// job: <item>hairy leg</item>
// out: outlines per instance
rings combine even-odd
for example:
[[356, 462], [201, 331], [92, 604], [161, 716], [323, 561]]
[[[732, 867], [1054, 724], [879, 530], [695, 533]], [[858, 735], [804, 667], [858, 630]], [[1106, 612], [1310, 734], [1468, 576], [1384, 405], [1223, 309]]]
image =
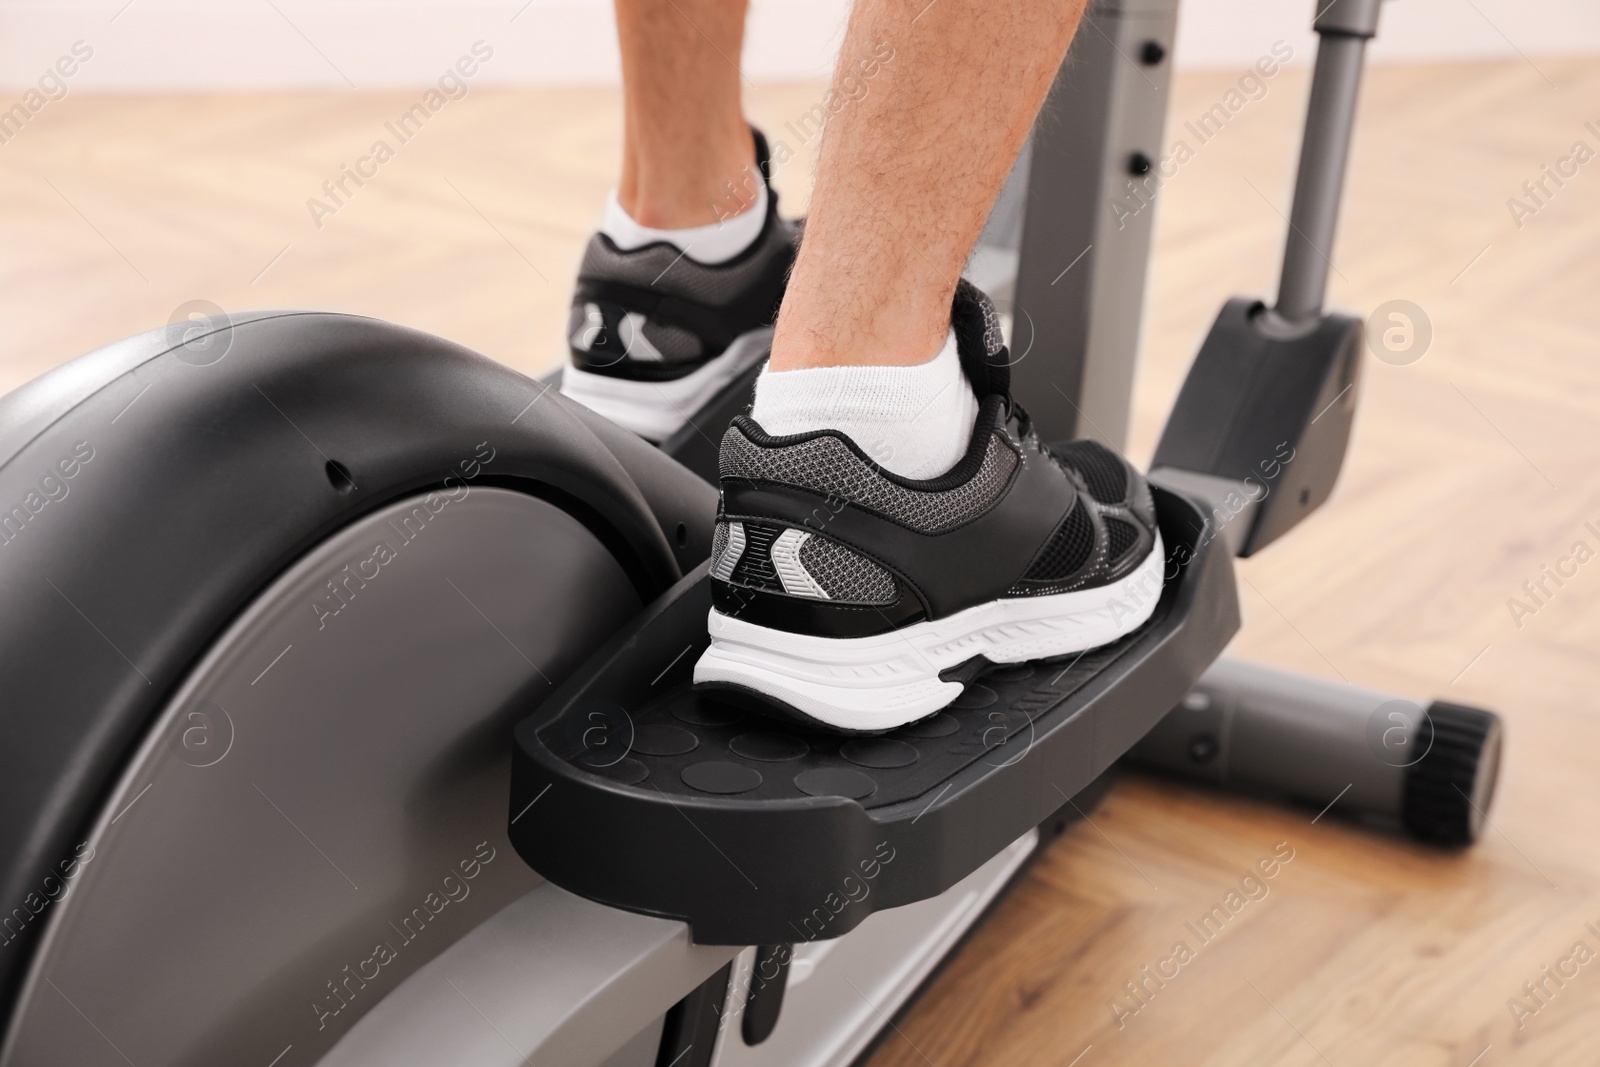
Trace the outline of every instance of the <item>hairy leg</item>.
[[867, 61], [893, 51], [866, 85], [830, 119], [823, 136], [804, 242], [779, 317], [770, 365], [774, 371], [845, 365], [915, 365], [929, 360], [946, 340], [953, 291], [985, 219], [1041, 105], [1083, 12], [1084, 0], [1043, 3], [1020, 0], [858, 0], [851, 16], [833, 83], [837, 94]]
[[618, 201], [640, 225], [666, 229], [708, 225], [755, 203], [754, 150], [741, 105], [739, 64], [747, 0], [615, 0], [624, 78], [625, 140]]

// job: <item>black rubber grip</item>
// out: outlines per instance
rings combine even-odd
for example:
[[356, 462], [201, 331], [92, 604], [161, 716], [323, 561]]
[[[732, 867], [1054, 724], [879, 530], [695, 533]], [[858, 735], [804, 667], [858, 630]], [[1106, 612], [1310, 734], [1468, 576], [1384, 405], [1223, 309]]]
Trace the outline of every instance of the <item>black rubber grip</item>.
[[1441, 846], [1467, 846], [1476, 841], [1484, 824], [1498, 775], [1502, 731], [1499, 718], [1493, 712], [1462, 705], [1434, 701], [1425, 713], [1432, 728], [1431, 744], [1424, 757], [1407, 769], [1401, 818], [1408, 834], [1419, 840]]

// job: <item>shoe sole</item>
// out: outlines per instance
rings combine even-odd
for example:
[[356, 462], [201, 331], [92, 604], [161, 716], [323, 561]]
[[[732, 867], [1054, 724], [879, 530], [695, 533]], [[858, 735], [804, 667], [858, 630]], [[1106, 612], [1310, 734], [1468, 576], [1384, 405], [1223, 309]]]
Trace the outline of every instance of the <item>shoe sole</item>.
[[663, 381], [645, 381], [617, 378], [568, 365], [564, 368], [560, 389], [562, 394], [623, 427], [657, 444], [684, 426], [691, 415], [748, 368], [763, 359], [770, 347], [773, 329], [766, 327], [737, 336], [725, 351], [683, 378]]
[[829, 638], [793, 633], [758, 625], [712, 610], [707, 623], [712, 643], [694, 667], [695, 685], [754, 692], [788, 706], [786, 711], [838, 731], [880, 733], [921, 719], [948, 706], [965, 688], [960, 682], [942, 680], [940, 674], [981, 656], [993, 663], [1016, 663], [1083, 652], [1115, 642], [1142, 626], [1152, 615], [1161, 593], [1165, 555], [1159, 532], [1147, 558], [1125, 577], [1104, 587], [1036, 597], [997, 599], [937, 620], [919, 622], [889, 633], [860, 638]]

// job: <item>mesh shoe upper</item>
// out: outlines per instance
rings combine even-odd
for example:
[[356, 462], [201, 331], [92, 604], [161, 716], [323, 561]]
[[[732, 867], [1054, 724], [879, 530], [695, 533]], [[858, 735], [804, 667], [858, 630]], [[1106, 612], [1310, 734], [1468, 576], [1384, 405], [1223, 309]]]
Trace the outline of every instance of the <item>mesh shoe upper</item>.
[[747, 432], [725, 434], [719, 464], [721, 477], [792, 485], [862, 506], [920, 533], [936, 534], [963, 524], [992, 505], [1004, 489], [1019, 462], [1018, 453], [994, 435], [987, 440], [977, 471], [968, 479], [947, 489], [932, 489], [896, 478], [864, 457], [839, 434], [815, 435], [788, 445], [762, 447], [752, 436], [761, 430], [747, 418], [740, 425]]
[[1155, 526], [1154, 501], [1147, 482], [1125, 459], [1099, 442], [1085, 439], [1049, 447], [1049, 453], [1074, 481], [1079, 491], [1079, 505], [1064, 517], [1022, 577], [1007, 591], [1009, 596], [1043, 595], [1070, 591], [1115, 580], [1130, 572], [1144, 559], [1154, 541]]
[[[768, 186], [768, 209], [761, 233], [749, 248], [731, 260], [712, 265], [698, 263], [677, 247], [662, 242], [631, 250], [620, 250], [605, 233], [592, 235], [580, 266], [567, 332], [573, 367], [625, 380], [662, 381], [682, 378], [724, 351], [737, 337], [773, 323], [798, 243], [798, 227], [777, 215], [777, 193]], [[764, 182], [769, 180], [770, 163], [764, 137], [755, 130], [757, 163]]]

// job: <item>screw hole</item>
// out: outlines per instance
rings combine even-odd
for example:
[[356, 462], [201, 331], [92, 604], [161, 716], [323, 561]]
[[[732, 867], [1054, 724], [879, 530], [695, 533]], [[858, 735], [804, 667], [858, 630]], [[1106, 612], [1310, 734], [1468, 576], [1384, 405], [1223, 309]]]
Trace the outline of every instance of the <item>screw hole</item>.
[[676, 528], [676, 538], [678, 546], [682, 547], [687, 545], [688, 541], [688, 530], [686, 524], [680, 522]]
[[1128, 162], [1128, 170], [1131, 175], [1140, 176], [1147, 174], [1151, 171], [1153, 164], [1149, 156], [1142, 152], [1135, 152], [1130, 155]]
[[353, 477], [347, 467], [338, 461], [329, 459], [325, 465], [325, 473], [332, 487], [339, 492], [346, 493], [356, 488]]
[[1303, 506], [1308, 504], [1310, 497], [1310, 493], [1309, 486], [1301, 489], [1299, 496], [1299, 503]]
[[1148, 40], [1143, 45], [1140, 51], [1140, 59], [1144, 65], [1151, 66], [1159, 64], [1166, 56], [1166, 49], [1160, 42], [1153, 40]]

